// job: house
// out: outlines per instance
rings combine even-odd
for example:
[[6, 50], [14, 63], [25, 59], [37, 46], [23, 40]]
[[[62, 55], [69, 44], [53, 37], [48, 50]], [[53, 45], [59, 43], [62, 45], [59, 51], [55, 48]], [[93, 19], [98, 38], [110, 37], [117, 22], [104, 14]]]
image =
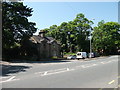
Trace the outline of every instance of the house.
[[61, 54], [60, 49], [61, 51], [60, 43], [58, 41], [51, 37], [47, 37], [45, 36], [45, 32], [42, 30], [40, 30], [39, 35], [33, 35], [29, 40], [29, 51], [31, 49], [34, 53], [35, 56], [37, 56], [37, 59], [42, 59], [56, 57], [61, 57]]

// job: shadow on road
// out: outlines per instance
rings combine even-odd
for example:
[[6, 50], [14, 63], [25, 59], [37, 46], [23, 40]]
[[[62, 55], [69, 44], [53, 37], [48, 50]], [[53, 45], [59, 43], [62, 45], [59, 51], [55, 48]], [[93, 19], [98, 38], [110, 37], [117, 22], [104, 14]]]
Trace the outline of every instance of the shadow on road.
[[71, 62], [71, 60], [61, 59], [43, 59], [35, 61], [33, 60], [11, 60], [8, 62], [13, 63], [32, 63], [30, 64], [35, 63], [58, 63], [67, 62]]
[[48, 60], [36, 61], [27, 61], [27, 63], [59, 63], [68, 62], [72, 62], [69, 60], [63, 60], [59, 59], [61, 60], [56, 59], [58, 60]]
[[0, 72], [0, 76], [9, 76], [9, 74], [12, 74], [21, 72], [25, 72], [27, 68], [28, 69], [32, 67], [28, 66], [24, 66], [14, 65], [1, 65], [1, 67], [0, 67], [2, 70], [2, 72]]
[[[50, 63], [57, 63], [68, 62], [72, 62], [69, 60], [55, 59], [56, 60], [51, 59], [53, 60], [47, 59], [44, 60], [37, 61], [25, 60], [15, 60], [5, 61], [5, 62], [10, 63], [12, 64], [10, 65], [11, 64], [4, 64], [4, 62], [3, 60], [3, 64], [0, 65], [0, 69], [2, 70], [2, 72], [0, 71], [0, 76], [10, 76], [8, 75], [13, 74], [21, 72], [26, 72], [26, 70], [32, 68], [32, 66], [27, 66], [19, 65], [20, 62], [21, 64], [24, 63], [28, 64], [26, 63], [31, 64], [42, 64], [47, 63], [45, 64]], [[19, 64], [17, 65], [11, 65], [14, 64], [15, 63], [15, 64]]]

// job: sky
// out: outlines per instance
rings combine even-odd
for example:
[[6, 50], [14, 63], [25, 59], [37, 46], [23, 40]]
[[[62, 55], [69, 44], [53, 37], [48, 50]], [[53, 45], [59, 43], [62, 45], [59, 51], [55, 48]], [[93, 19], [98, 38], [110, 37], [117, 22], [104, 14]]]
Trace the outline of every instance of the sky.
[[104, 20], [106, 21], [104, 22], [111, 22], [109, 21], [118, 22], [118, 2], [24, 2], [24, 5], [28, 5], [26, 6], [33, 8], [32, 16], [27, 19], [31, 22], [35, 22], [36, 23], [36, 27], [38, 28], [37, 32], [34, 34], [37, 35], [40, 29], [41, 30], [47, 28], [48, 28], [53, 25], [58, 25], [58, 26], [63, 22], [73, 21], [75, 18], [77, 14], [82, 13], [84, 14], [87, 19], [88, 17], [88, 19], [93, 21], [94, 23], [93, 27], [96, 26], [99, 21]]

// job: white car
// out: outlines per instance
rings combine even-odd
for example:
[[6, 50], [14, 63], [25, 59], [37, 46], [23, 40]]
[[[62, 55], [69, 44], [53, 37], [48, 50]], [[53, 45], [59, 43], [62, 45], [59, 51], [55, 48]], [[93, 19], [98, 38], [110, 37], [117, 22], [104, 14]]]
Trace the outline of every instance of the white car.
[[89, 58], [94, 58], [94, 56], [95, 58], [94, 53], [89, 53]]
[[83, 59], [87, 58], [87, 53], [85, 52], [77, 52], [76, 56], [78, 57], [76, 57], [79, 61], [79, 59]]

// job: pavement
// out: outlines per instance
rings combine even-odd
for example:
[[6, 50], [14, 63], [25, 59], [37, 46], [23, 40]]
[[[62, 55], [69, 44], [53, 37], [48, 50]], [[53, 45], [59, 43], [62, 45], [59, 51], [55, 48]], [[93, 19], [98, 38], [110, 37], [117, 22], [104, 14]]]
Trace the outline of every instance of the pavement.
[[1, 84], [2, 84], [2, 88], [99, 88], [102, 90], [102, 88], [116, 88], [120, 86], [118, 82], [118, 81], [120, 77], [118, 72], [119, 56], [117, 55], [113, 56], [103, 57], [89, 59], [73, 60], [66, 60], [51, 62], [46, 62], [48, 61], [42, 63], [40, 62], [34, 62], [13, 63], [7, 63], [2, 64], [2, 72], [4, 72], [0, 74]]

